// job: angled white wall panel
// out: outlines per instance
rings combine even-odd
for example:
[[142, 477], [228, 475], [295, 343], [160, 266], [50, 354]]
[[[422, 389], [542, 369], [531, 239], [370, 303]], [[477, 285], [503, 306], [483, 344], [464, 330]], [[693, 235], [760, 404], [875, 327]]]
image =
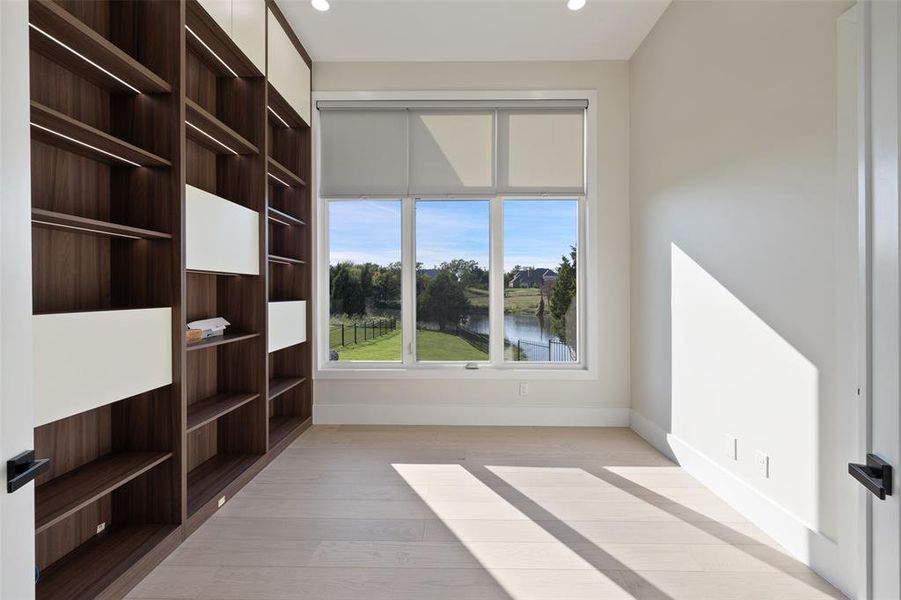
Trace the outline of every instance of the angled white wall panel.
[[186, 188], [186, 268], [190, 270], [259, 275], [259, 213], [188, 184]]
[[39, 426], [172, 383], [171, 307], [161, 308], [33, 315], [34, 392], [35, 426]]
[[306, 301], [285, 301], [281, 302], [268, 302], [268, 351], [273, 352], [306, 341]]

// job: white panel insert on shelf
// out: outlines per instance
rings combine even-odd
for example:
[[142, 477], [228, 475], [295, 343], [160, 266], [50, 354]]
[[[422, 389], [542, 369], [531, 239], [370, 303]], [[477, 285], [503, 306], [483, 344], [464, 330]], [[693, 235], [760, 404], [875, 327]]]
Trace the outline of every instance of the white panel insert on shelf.
[[268, 10], [268, 45], [269, 67], [268, 78], [270, 82], [284, 99], [309, 126], [311, 122], [311, 70], [292, 42], [273, 13]]
[[259, 275], [259, 213], [195, 187], [188, 185], [186, 189], [186, 266], [187, 270]]
[[172, 325], [171, 308], [161, 308], [33, 315], [34, 394], [35, 427], [52, 422], [172, 383]]
[[306, 301], [268, 302], [268, 351], [273, 352], [306, 341]]

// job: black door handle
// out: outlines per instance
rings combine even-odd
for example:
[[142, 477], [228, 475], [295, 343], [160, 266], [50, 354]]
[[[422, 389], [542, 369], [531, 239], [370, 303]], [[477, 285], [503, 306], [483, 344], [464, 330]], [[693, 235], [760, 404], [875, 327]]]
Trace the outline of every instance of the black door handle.
[[7, 461], [7, 492], [11, 493], [19, 489], [32, 480], [44, 472], [49, 468], [50, 459], [34, 459], [35, 454], [34, 450], [29, 450], [18, 455]]
[[867, 454], [867, 464], [849, 463], [848, 470], [850, 474], [881, 500], [884, 500], [887, 495], [892, 495], [893, 477], [893, 467], [874, 454]]

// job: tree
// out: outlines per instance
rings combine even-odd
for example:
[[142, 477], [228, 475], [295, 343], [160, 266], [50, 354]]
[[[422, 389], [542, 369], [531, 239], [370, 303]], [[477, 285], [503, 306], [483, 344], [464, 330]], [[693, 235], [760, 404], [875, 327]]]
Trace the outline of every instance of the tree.
[[341, 263], [334, 270], [331, 285], [331, 292], [330, 313], [335, 314], [344, 313], [350, 315], [361, 314], [365, 313], [366, 303], [358, 276], [354, 272], [352, 263]]
[[374, 272], [380, 267], [372, 263], [365, 263], [360, 266], [359, 275], [360, 282], [362, 293], [365, 299], [371, 298], [373, 294], [373, 278]]
[[563, 342], [574, 341], [576, 337], [575, 333], [576, 321], [575, 316], [569, 313], [576, 295], [576, 248], [571, 246], [570, 259], [563, 255], [557, 278], [551, 290], [549, 298], [549, 305], [552, 321], [552, 330]]
[[401, 266], [399, 262], [378, 269], [373, 276], [373, 301], [376, 306], [384, 308], [394, 308], [399, 306], [401, 299]]
[[447, 271], [454, 275], [464, 288], [477, 287], [487, 287], [488, 283], [488, 271], [480, 267], [476, 260], [455, 259], [439, 265], [438, 269]]
[[463, 286], [452, 273], [446, 270], [440, 270], [435, 277], [426, 281], [424, 289], [418, 296], [417, 310], [419, 316], [422, 320], [436, 323], [441, 331], [445, 331], [449, 325], [456, 326], [469, 313], [470, 305]]

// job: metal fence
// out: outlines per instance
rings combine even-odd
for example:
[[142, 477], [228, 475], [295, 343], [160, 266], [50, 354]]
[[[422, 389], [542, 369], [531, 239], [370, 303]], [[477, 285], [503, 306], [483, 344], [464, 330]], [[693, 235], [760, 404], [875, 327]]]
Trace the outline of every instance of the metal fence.
[[480, 333], [463, 326], [458, 326], [455, 333], [475, 348], [487, 354], [489, 353], [489, 336], [486, 334]]
[[575, 351], [566, 344], [558, 340], [549, 340], [546, 342], [537, 342], [519, 339], [515, 344], [516, 350], [515, 356], [516, 360], [527, 361], [570, 362], [576, 362]]
[[330, 349], [353, 345], [377, 338], [397, 330], [397, 319], [392, 317], [349, 323], [331, 323], [329, 333]]

